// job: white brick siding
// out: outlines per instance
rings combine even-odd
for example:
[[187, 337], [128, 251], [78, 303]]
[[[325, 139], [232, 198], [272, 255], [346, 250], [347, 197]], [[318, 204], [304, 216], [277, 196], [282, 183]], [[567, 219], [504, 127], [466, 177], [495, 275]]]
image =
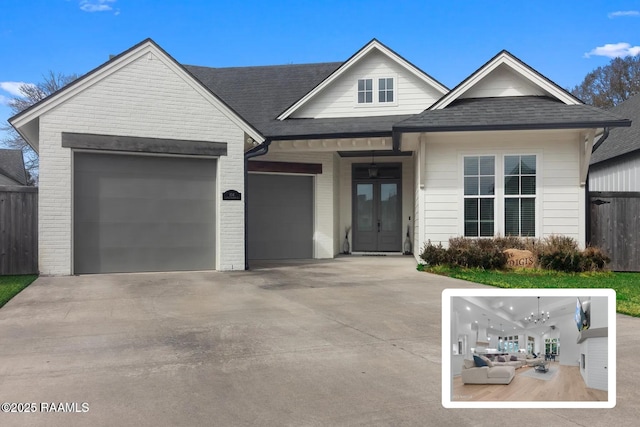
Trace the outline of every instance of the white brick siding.
[[98, 81], [40, 117], [39, 267], [43, 275], [67, 275], [72, 273], [72, 154], [70, 149], [61, 147], [61, 132], [69, 132], [189, 140], [227, 142], [228, 154], [218, 159], [216, 235], [216, 265], [219, 270], [244, 269], [244, 204], [240, 202], [221, 201], [221, 193], [228, 189], [244, 190], [243, 144], [244, 133], [237, 124], [192, 87], [184, 76], [176, 72], [167, 59], [150, 52]]

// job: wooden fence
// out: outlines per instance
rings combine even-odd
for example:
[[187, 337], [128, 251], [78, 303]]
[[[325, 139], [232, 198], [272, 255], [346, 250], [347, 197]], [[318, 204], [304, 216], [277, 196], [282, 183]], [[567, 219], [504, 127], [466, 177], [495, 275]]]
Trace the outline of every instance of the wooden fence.
[[38, 223], [37, 219], [38, 197], [38, 189], [34, 187], [14, 186], [0, 186], [0, 275], [38, 274]]
[[589, 196], [590, 216], [590, 243], [601, 248], [609, 255], [612, 260], [608, 267], [615, 271], [640, 271], [640, 192], [590, 192]]

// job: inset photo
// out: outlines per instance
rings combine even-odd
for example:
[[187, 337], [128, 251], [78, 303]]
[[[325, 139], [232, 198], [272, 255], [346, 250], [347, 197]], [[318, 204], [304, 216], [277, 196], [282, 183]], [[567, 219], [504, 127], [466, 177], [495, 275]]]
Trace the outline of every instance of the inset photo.
[[446, 289], [442, 295], [442, 367], [442, 401], [445, 408], [611, 408], [616, 404], [615, 360], [616, 336], [615, 313], [616, 295], [613, 289]]

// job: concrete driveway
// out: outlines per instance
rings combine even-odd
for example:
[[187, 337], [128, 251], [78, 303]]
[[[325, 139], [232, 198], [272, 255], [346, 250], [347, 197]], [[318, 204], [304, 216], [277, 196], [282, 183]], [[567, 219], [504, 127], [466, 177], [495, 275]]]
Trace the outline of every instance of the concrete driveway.
[[617, 407], [613, 409], [546, 409], [454, 410], [441, 407], [441, 293], [443, 289], [481, 286], [417, 272], [414, 261], [407, 257], [343, 257], [336, 260], [253, 265], [253, 271], [230, 273], [206, 272], [106, 275], [41, 278], [0, 310], [0, 402], [43, 403], [77, 403], [78, 413], [0, 413], [0, 425], [119, 425], [153, 426], [242, 425], [310, 426], [322, 425], [547, 426], [635, 426], [640, 418], [640, 320], [618, 315], [618, 368]]

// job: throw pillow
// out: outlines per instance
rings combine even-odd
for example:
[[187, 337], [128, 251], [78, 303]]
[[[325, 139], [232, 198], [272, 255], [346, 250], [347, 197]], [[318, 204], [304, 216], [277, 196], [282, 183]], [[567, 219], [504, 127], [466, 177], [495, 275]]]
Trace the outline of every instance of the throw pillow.
[[502, 356], [498, 356], [497, 359], [498, 362], [506, 362], [505, 358]]
[[488, 367], [492, 367], [494, 366], [493, 361], [488, 358], [489, 357], [483, 356], [479, 356], [483, 359], [481, 360], [484, 360]]
[[464, 366], [467, 370], [468, 369], [472, 368], [476, 366], [474, 360], [464, 359]]
[[488, 366], [487, 363], [480, 357], [475, 355], [473, 356], [475, 364], [478, 367]]
[[510, 360], [511, 361], [517, 361], [518, 359], [515, 355], [511, 355]]

